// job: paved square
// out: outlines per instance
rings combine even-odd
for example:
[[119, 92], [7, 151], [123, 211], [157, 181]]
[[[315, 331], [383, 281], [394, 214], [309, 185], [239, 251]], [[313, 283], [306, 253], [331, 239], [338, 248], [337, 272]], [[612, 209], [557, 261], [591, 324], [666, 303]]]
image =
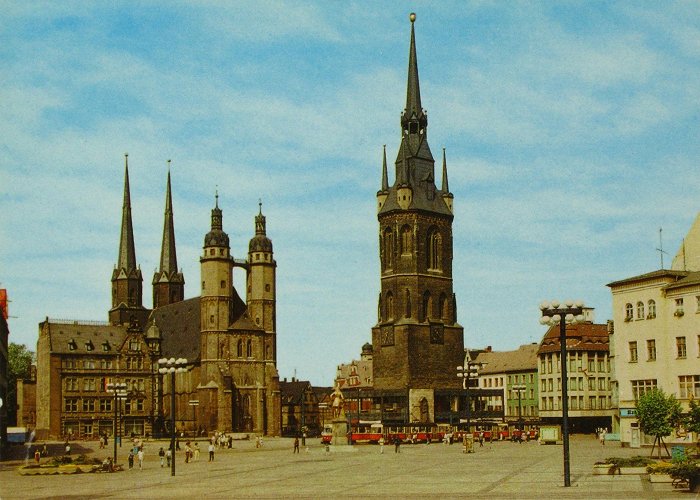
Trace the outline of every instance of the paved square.
[[[504, 442], [487, 443], [472, 454], [463, 454], [459, 444], [402, 445], [398, 454], [388, 445], [381, 455], [379, 445], [360, 445], [327, 453], [316, 438], [307, 440], [310, 449], [294, 455], [292, 439], [268, 438], [261, 449], [256, 449], [253, 441], [236, 441], [232, 449], [217, 450], [214, 462], [207, 462], [207, 452], [203, 451], [198, 462], [184, 464], [184, 452], [178, 452], [175, 477], [171, 477], [169, 469], [160, 467], [157, 453], [163, 441], [146, 442], [144, 471], [134, 470], [110, 474], [104, 473], [55, 476], [19, 476], [13, 464], [5, 462], [0, 471], [0, 496], [2, 500], [28, 498], [278, 498], [282, 497], [319, 498], [457, 497], [526, 499], [531, 498], [580, 498], [603, 499], [674, 498], [690, 499], [698, 496], [673, 489], [670, 484], [651, 484], [645, 476], [593, 476], [593, 463], [609, 456], [649, 455], [649, 449], [633, 450], [610, 443], [603, 447], [591, 436], [576, 436], [571, 439], [571, 488], [563, 487], [562, 445], [541, 446], [534, 442], [519, 444]], [[113, 453], [110, 446], [107, 450], [95, 449], [91, 456], [103, 458]], [[126, 463], [127, 447], [119, 451], [119, 463]], [[206, 451], [206, 442], [200, 442], [200, 448]]]

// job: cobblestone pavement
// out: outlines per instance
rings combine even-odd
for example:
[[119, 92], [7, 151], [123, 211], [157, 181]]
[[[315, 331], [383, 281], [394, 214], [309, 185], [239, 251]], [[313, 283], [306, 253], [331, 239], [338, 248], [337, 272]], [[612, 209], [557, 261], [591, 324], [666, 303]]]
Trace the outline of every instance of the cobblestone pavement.
[[[562, 445], [541, 446], [534, 442], [519, 444], [504, 442], [487, 443], [472, 454], [463, 454], [459, 444], [402, 445], [398, 455], [391, 446], [385, 446], [383, 455], [378, 445], [333, 448], [327, 453], [316, 438], [307, 440], [308, 449], [294, 455], [292, 440], [284, 438], [267, 438], [262, 449], [256, 449], [253, 441], [237, 441], [232, 449], [216, 450], [214, 462], [207, 462], [206, 442], [200, 442], [202, 453], [198, 462], [184, 464], [184, 452], [178, 452], [175, 477], [171, 477], [169, 469], [160, 467], [156, 452], [165, 442], [147, 441], [144, 469], [110, 473], [45, 476], [20, 476], [15, 469], [22, 462], [4, 463], [0, 473], [0, 499], [40, 498], [140, 498], [275, 498], [286, 497], [309, 498], [341, 497], [346, 498], [381, 498], [396, 497], [541, 499], [545, 498], [628, 499], [693, 499], [699, 496], [671, 488], [670, 484], [649, 483], [646, 475], [601, 476], [593, 475], [593, 463], [610, 456], [648, 455], [649, 449], [634, 450], [610, 443], [602, 447], [592, 436], [575, 436], [571, 439], [571, 487], [564, 488]], [[103, 458], [112, 454], [112, 447], [105, 450], [94, 449], [92, 456]], [[125, 463], [128, 452], [126, 447], [119, 450], [118, 463]]]

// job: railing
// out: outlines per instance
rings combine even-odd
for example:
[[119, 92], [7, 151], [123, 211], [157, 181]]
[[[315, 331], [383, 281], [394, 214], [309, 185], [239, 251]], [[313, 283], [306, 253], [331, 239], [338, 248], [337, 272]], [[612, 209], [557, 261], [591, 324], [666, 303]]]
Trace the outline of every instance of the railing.
[[108, 326], [112, 323], [106, 321], [90, 320], [78, 320], [70, 319], [52, 318], [48, 318], [48, 322], [52, 324], [72, 325], [85, 326]]

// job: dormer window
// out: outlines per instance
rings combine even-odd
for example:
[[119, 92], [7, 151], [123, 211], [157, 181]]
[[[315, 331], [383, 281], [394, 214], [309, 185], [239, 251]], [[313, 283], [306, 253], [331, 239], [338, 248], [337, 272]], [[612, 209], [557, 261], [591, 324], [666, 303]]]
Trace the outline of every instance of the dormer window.
[[129, 350], [132, 351], [140, 351], [140, 344], [139, 340], [137, 340], [133, 339], [135, 340], [130, 340], [129, 345]]
[[87, 340], [89, 341], [85, 342], [85, 347], [87, 351], [92, 351], [94, 350], [94, 346], [92, 342], [93, 341]]
[[77, 349], [77, 344], [74, 339], [71, 339], [68, 344], [71, 351], [73, 351]]
[[111, 348], [111, 347], [108, 341], [106, 341], [102, 343], [102, 350], [106, 352], [110, 350]]

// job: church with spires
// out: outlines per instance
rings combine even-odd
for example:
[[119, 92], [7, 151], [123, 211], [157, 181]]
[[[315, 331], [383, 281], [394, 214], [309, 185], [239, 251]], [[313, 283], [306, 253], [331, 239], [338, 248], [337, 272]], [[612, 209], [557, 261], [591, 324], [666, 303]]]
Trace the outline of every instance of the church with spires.
[[[208, 435], [214, 431], [237, 432], [276, 436], [281, 432], [280, 389], [276, 358], [276, 264], [261, 205], [254, 219], [255, 230], [244, 259], [234, 259], [228, 234], [224, 230], [218, 192], [211, 213], [211, 226], [204, 237], [200, 263], [200, 296], [184, 299], [184, 274], [178, 269], [170, 171], [167, 176], [164, 222], [159, 266], [152, 279], [153, 308], [143, 305], [143, 277], [136, 258], [132, 221], [128, 158], [125, 154], [123, 207], [117, 261], [111, 277], [111, 303], [106, 322], [47, 319], [40, 323], [35, 378], [19, 382], [24, 401], [20, 402], [18, 418], [34, 422], [37, 439], [95, 436], [156, 436], [169, 434], [172, 429], [171, 405], [174, 400], [176, 430], [190, 435]], [[170, 374], [159, 374], [159, 359], [187, 359], [186, 371], [176, 373], [173, 388]], [[122, 397], [116, 398], [109, 385], [113, 383], [123, 383], [126, 387]], [[245, 283], [233, 283], [233, 270], [237, 267], [245, 271]], [[36, 405], [35, 415], [23, 415], [23, 408], [31, 408]]]

